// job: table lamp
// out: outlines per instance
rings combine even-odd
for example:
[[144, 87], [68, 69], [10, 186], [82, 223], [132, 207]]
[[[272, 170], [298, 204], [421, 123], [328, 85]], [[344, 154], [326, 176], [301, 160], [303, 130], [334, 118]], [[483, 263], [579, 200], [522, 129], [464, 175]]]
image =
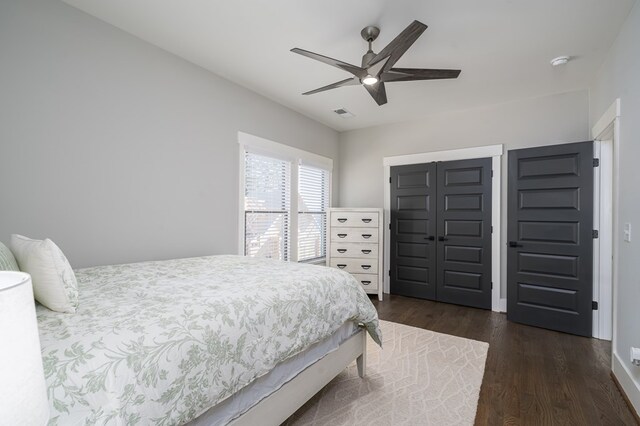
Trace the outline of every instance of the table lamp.
[[31, 277], [28, 273], [12, 271], [0, 271], [0, 423], [9, 425], [44, 426], [48, 421], [49, 411], [36, 316]]

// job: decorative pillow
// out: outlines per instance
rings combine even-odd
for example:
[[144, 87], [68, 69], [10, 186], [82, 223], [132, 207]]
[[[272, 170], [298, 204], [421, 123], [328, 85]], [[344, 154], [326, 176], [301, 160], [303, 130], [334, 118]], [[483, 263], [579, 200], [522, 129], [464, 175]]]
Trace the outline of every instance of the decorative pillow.
[[78, 305], [78, 294], [76, 277], [67, 259], [55, 243], [49, 239], [41, 240], [35, 240], [13, 234], [11, 241], [11, 247], [21, 271], [31, 274], [35, 299], [43, 305], [54, 311], [68, 313], [75, 313]]
[[18, 265], [14, 256], [10, 249], [0, 242], [0, 270], [5, 271], [20, 271]]

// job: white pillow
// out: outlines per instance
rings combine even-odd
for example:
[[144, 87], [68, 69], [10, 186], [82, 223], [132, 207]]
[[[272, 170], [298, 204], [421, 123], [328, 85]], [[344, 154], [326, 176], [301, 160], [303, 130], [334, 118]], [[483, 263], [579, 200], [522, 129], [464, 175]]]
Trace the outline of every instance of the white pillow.
[[0, 241], [0, 271], [19, 271], [19, 266], [18, 268], [17, 262], [14, 256], [8, 247], [7, 247]]
[[55, 243], [49, 239], [41, 240], [35, 240], [14, 234], [11, 238], [11, 248], [16, 258], [21, 271], [31, 274], [35, 299], [43, 305], [54, 311], [68, 313], [75, 313], [78, 305], [78, 294], [76, 277], [67, 259]]

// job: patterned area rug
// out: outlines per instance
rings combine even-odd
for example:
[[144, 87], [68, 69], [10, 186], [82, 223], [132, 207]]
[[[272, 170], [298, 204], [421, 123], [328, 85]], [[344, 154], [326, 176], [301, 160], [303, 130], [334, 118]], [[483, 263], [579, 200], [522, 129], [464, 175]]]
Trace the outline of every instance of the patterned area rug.
[[284, 425], [385, 425], [470, 425], [474, 423], [489, 344], [385, 321], [380, 321], [383, 335], [383, 349], [380, 349], [369, 337], [367, 355], [367, 373], [364, 379], [358, 377], [355, 363], [338, 376], [286, 421]]

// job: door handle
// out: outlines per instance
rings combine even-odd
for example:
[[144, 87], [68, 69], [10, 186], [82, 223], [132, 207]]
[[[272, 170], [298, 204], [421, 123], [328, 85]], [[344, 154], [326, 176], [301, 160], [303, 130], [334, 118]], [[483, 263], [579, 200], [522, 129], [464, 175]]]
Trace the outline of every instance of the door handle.
[[362, 218], [362, 220], [361, 218], [362, 222], [366, 223], [370, 223], [372, 219], [368, 218]]
[[361, 265], [362, 269], [363, 269], [367, 270], [371, 268], [371, 265]]
[[363, 280], [365, 281], [361, 281], [361, 282], [363, 285], [367, 285], [371, 284], [371, 281]]
[[364, 254], [368, 254], [371, 253], [371, 250], [367, 249], [363, 249], [360, 251]]
[[448, 241], [448, 238], [447, 238], [443, 236], [439, 236], [438, 239], [438, 241]]
[[343, 269], [348, 265], [344, 264], [337, 264], [337, 267], [341, 269]]
[[340, 253], [344, 253], [348, 250], [346, 249], [338, 249], [336, 250]]
[[520, 244], [519, 244], [515, 241], [509, 241], [508, 244], [509, 247], [511, 248], [524, 247]]
[[362, 237], [366, 239], [370, 238], [372, 235], [370, 234], [362, 234]]
[[435, 237], [434, 236], [431, 236], [423, 238], [426, 240], [433, 241], [435, 240]]
[[338, 220], [337, 218], [338, 222], [343, 223], [347, 221], [347, 218], [338, 218]]
[[338, 234], [336, 235], [340, 238], [344, 238], [348, 235], [346, 234]]

